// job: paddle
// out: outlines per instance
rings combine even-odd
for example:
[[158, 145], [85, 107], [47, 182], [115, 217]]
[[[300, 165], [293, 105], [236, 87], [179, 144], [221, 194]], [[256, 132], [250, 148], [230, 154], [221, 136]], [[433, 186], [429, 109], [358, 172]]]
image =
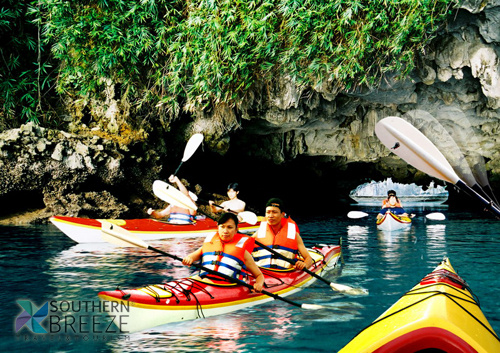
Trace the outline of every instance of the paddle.
[[186, 145], [184, 152], [183, 157], [179, 165], [173, 174], [173, 175], [177, 175], [178, 172], [183, 163], [187, 161], [194, 153], [202, 142], [204, 137], [202, 134], [198, 133], [191, 136]]
[[363, 218], [369, 215], [367, 213], [360, 211], [350, 211], [349, 213], [348, 211], [347, 217], [353, 219], [358, 219]]
[[[161, 254], [181, 262], [183, 259], [173, 254], [168, 253], [156, 248], [150, 246], [141, 239], [123, 228], [101, 219], [101, 234], [104, 240], [120, 246], [133, 247], [139, 247], [154, 251]], [[216, 276], [223, 278], [227, 281], [241, 285], [253, 290], [253, 286], [245, 282], [226, 275], [217, 271], [212, 270], [195, 262], [191, 266]], [[323, 306], [314, 304], [300, 304], [265, 290], [260, 291], [266, 295], [285, 302], [291, 305], [305, 309], [315, 310], [324, 308]]]
[[[306, 268], [304, 268], [303, 271], [316, 278], [326, 283], [335, 291], [341, 292], [353, 295], [367, 294], [367, 291], [364, 289], [360, 289], [354, 288], [349, 286], [336, 283], [330, 282], [322, 277]], [[274, 254], [283, 260], [295, 265], [295, 261], [286, 257], [267, 246], [256, 240], [255, 239], [255, 243], [259, 246]], [[246, 222], [254, 225], [257, 221], [257, 216], [252, 212], [244, 211], [239, 213], [238, 212], [238, 216], [245, 214], [247, 218]], [[214, 220], [214, 218], [200, 210], [196, 207], [189, 208], [194, 211], [199, 210], [201, 213]], [[155, 189], [155, 195], [162, 199], [165, 196], [162, 194], [156, 194]], [[166, 189], [167, 192], [171, 192], [172, 188], [168, 188], [170, 189]], [[214, 204], [214, 206], [222, 208], [222, 206]], [[254, 221], [254, 223], [250, 222]]]
[[444, 214], [439, 212], [435, 212], [426, 215], [426, 218], [432, 220], [445, 220], [446, 218]]
[[[364, 212], [360, 211], [350, 211], [347, 215], [349, 218], [354, 219], [359, 219], [368, 216], [368, 214]], [[437, 212], [432, 212], [434, 213], [427, 214], [425, 217], [431, 220], [445, 220], [446, 218], [443, 213]]]
[[487, 200], [477, 192], [460, 179], [446, 159], [433, 143], [417, 129], [407, 122], [400, 118], [396, 117], [387, 117], [378, 122], [375, 127], [376, 134], [383, 144], [408, 163], [429, 175], [456, 185], [461, 190], [474, 197], [484, 205], [486, 209], [493, 213], [496, 217], [500, 216], [500, 210], [494, 203]]

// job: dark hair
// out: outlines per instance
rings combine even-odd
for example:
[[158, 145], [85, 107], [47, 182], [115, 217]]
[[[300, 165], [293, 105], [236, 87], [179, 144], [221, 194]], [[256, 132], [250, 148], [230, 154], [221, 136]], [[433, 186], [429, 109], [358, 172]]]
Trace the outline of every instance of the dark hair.
[[266, 204], [266, 208], [271, 206], [279, 208], [281, 212], [285, 212], [284, 209], [284, 205], [282, 200], [278, 198], [272, 198], [268, 200]]
[[388, 197], [392, 196], [396, 196], [394, 197], [398, 196], [396, 195], [396, 191], [392, 190], [389, 190], [388, 193]]
[[220, 225], [225, 223], [229, 220], [232, 219], [237, 227], [239, 222], [237, 215], [233, 213], [229, 212], [225, 213], [223, 213], [221, 217], [218, 219], [217, 224]]
[[238, 192], [239, 190], [239, 184], [237, 183], [230, 183], [227, 188], [227, 190], [233, 189], [234, 191]]

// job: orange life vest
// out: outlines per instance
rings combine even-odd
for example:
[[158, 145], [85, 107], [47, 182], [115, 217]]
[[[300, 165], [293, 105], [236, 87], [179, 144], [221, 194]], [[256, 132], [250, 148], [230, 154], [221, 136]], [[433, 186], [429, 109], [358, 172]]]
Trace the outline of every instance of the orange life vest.
[[[246, 235], [239, 233], [236, 234], [231, 242], [223, 242], [217, 232], [215, 234], [207, 236], [202, 246], [202, 265], [210, 269], [241, 280], [247, 275], [242, 271], [245, 267], [244, 255], [246, 251], [251, 252], [254, 246], [254, 239]], [[207, 272], [203, 272], [199, 274], [202, 276], [207, 274]]]
[[[256, 238], [259, 242], [271, 248], [277, 252], [290, 259], [296, 259], [298, 252], [298, 245], [296, 237], [297, 228], [294, 222], [290, 222], [284, 218], [282, 220], [282, 227], [279, 232], [275, 235], [266, 221], [261, 223]], [[279, 258], [261, 247], [256, 247], [252, 254], [258, 266], [265, 268], [287, 269], [293, 266], [288, 262]]]

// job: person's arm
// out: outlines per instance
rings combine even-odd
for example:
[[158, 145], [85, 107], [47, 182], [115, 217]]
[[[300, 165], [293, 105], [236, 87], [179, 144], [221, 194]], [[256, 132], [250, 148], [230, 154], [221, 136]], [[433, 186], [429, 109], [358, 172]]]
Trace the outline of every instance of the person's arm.
[[183, 264], [187, 266], [189, 266], [195, 262], [201, 259], [202, 253], [202, 249], [200, 246], [200, 248], [184, 257], [182, 261]]
[[210, 200], [209, 203], [211, 210], [211, 212], [215, 214], [223, 211], [222, 210], [222, 209], [218, 207], [214, 206], [214, 201]]
[[[172, 174], [169, 178], [169, 182], [174, 183], [175, 183], [180, 191], [187, 196], [194, 202], [194, 200], [192, 200], [188, 190], [187, 189], [179, 179], [177, 176], [173, 175]], [[196, 211], [194, 211], [190, 209], [186, 209], [186, 212], [191, 215], [196, 215]]]
[[169, 182], [174, 183], [175, 183], [180, 191], [187, 196], [190, 197], [189, 193], [187, 189], [179, 179], [177, 176], [173, 175], [172, 174], [169, 178]]
[[151, 215], [153, 218], [158, 219], [164, 218], [168, 216], [170, 213], [170, 206], [168, 206], [163, 210], [159, 211], [151, 209], [148, 209], [147, 213]]
[[295, 268], [301, 270], [305, 268], [309, 268], [312, 265], [313, 261], [309, 253], [309, 252], [305, 246], [301, 237], [299, 233], [296, 233], [296, 237], [298, 246], [298, 249], [300, 254], [303, 258], [303, 260], [298, 260], [295, 265]]
[[247, 251], [245, 251], [244, 259], [245, 261], [245, 265], [252, 275], [255, 277], [256, 281], [254, 285], [253, 286], [255, 291], [257, 292], [261, 292], [263, 288], [264, 282], [264, 276], [255, 262], [251, 254]]

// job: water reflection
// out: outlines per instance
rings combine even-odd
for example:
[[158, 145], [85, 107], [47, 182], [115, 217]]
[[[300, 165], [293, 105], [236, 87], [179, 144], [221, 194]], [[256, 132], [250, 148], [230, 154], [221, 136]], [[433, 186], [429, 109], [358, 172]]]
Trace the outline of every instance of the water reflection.
[[[158, 255], [150, 250], [139, 248], [117, 247], [113, 245], [103, 243], [90, 244], [77, 244], [50, 257], [46, 261], [48, 268], [45, 273], [49, 275], [49, 285], [56, 288], [56, 296], [52, 299], [65, 300], [82, 299], [82, 289], [91, 296], [90, 300], [97, 300], [97, 293], [102, 290], [113, 289], [117, 286], [128, 288], [140, 286], [149, 283], [160, 283], [176, 278], [186, 277], [191, 274], [190, 269], [167, 257]], [[176, 240], [153, 244], [158, 248], [177, 255], [182, 256], [192, 251], [199, 245], [197, 240], [185, 240], [181, 242]]]

